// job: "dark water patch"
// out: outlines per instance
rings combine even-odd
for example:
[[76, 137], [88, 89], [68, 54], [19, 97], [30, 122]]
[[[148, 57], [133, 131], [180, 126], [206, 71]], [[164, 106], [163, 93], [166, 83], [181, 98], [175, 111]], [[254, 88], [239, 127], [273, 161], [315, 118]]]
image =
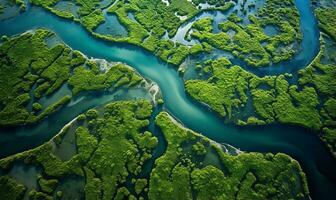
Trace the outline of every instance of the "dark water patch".
[[78, 128], [77, 122], [73, 122], [64, 130], [64, 134], [62, 134], [60, 143], [53, 142], [54, 147], [53, 149], [53, 153], [64, 162], [69, 160], [77, 153], [76, 142], [76, 132], [77, 126]]
[[270, 37], [272, 37], [278, 34], [280, 33], [278, 32], [280, 32], [278, 27], [275, 25], [265, 25], [267, 26], [263, 27], [263, 30], [266, 35]]
[[105, 16], [105, 22], [97, 27], [94, 31], [95, 32], [99, 34], [106, 35], [110, 35], [117, 38], [127, 37], [128, 33], [126, 28], [119, 22], [118, 17], [114, 14], [110, 14], [106, 13]]
[[63, 97], [68, 95], [71, 96], [72, 96], [72, 93], [68, 85], [69, 84], [63, 84], [58, 90], [51, 95], [49, 96], [45, 96], [41, 98], [38, 102], [42, 105], [43, 108], [46, 108], [51, 105], [57, 102], [63, 98]]
[[[35, 97], [34, 92], [37, 86], [37, 83], [34, 83], [34, 84], [29, 92], [30, 99], [28, 105], [27, 104], [26, 109], [30, 112], [34, 111], [33, 110], [33, 104], [35, 100]], [[30, 68], [31, 70], [31, 67]]]
[[75, 18], [79, 18], [79, 16], [78, 12], [80, 7], [73, 2], [69, 0], [68, 1], [62, 0], [58, 2], [57, 2], [53, 8], [60, 11], [65, 11], [71, 13]]
[[56, 36], [57, 35], [53, 35], [45, 38], [45, 43], [46, 43], [48, 48], [50, 49], [56, 46], [57, 45], [62, 43], [61, 39]]
[[13, 2], [8, 0], [0, 0], [0, 5], [3, 7], [2, 12], [1, 14], [0, 12], [0, 21], [3, 21], [14, 17], [20, 14], [20, 7]]
[[202, 162], [203, 162], [203, 166], [206, 166], [211, 165], [223, 170], [226, 175], [228, 173], [226, 168], [225, 168], [220, 160], [218, 155], [216, 151], [216, 150], [212, 149], [214, 148], [208, 147], [207, 149], [207, 153], [206, 153]]
[[320, 64], [331, 65], [335, 63], [336, 63], [336, 42], [334, 41], [329, 37], [325, 35], [323, 38], [324, 38], [324, 46], [325, 46], [323, 54], [320, 61], [322, 63]]
[[259, 9], [263, 7], [265, 3], [265, 0], [238, 0], [235, 5], [234, 9], [234, 13], [243, 20], [241, 24], [246, 25], [250, 24], [250, 22], [248, 18], [249, 15], [256, 15]]
[[247, 99], [246, 103], [243, 104], [241, 108], [237, 109], [233, 109], [232, 112], [232, 119], [230, 119], [231, 123], [232, 121], [236, 121], [239, 119], [247, 121], [248, 118], [252, 116], [257, 116], [253, 103], [251, 92], [252, 91], [248, 90], [246, 92]]
[[18, 183], [23, 184], [26, 188], [26, 190], [23, 199], [29, 199], [29, 192], [33, 190], [37, 190], [38, 186], [37, 182], [38, 178], [38, 176], [42, 170], [37, 167], [32, 165], [27, 165], [22, 162], [15, 162], [12, 167], [6, 174], [15, 179]]
[[84, 190], [85, 182], [85, 181], [83, 177], [75, 176], [68, 176], [60, 179], [59, 178], [59, 183], [55, 190], [54, 198], [55, 196], [56, 198], [56, 193], [59, 191], [63, 192], [62, 193], [62, 197], [59, 199], [64, 200], [76, 200], [74, 199], [81, 200], [85, 198]]

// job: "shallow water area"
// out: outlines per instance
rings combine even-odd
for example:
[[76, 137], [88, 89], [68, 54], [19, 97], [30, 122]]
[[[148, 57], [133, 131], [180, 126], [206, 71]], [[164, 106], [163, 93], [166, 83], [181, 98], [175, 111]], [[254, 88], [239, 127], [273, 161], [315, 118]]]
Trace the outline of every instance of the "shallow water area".
[[63, 84], [60, 89], [57, 90], [53, 95], [45, 97], [43, 97], [37, 102], [39, 103], [45, 108], [53, 104], [61, 99], [65, 96], [67, 95], [71, 96], [72, 94], [72, 93], [68, 85], [69, 84]]
[[277, 35], [279, 32], [279, 30], [276, 26], [272, 25], [268, 25], [264, 27], [264, 31], [266, 35], [271, 37]]
[[56, 187], [54, 197], [56, 197], [56, 192], [58, 191], [62, 191], [62, 198], [59, 199], [84, 199], [84, 194], [83, 192], [85, 184], [85, 180], [82, 177], [70, 176], [63, 179], [61, 179], [59, 185]]
[[116, 15], [114, 14], [105, 13], [104, 15], [105, 17], [105, 22], [97, 27], [94, 31], [95, 32], [104, 35], [110, 35], [116, 38], [118, 38], [127, 37], [128, 33], [126, 29], [119, 21]]
[[54, 9], [62, 11], [65, 11], [70, 13], [74, 15], [75, 18], [78, 18], [79, 16], [78, 11], [80, 7], [73, 2], [68, 0], [69, 1], [64, 0], [66, 1], [61, 1], [57, 2], [55, 6], [54, 5]]
[[13, 178], [19, 183], [24, 185], [27, 189], [23, 197], [23, 199], [29, 199], [29, 195], [28, 195], [30, 191], [37, 188], [38, 186], [37, 182], [39, 181], [37, 179], [40, 172], [40, 171], [37, 167], [29, 165], [28, 167], [26, 164], [19, 162], [21, 163], [15, 163], [14, 165], [9, 172], [8, 175]]
[[0, 0], [0, 5], [3, 7], [2, 12], [1, 14], [0, 12], [0, 21], [3, 21], [14, 17], [20, 14], [20, 7], [16, 5], [12, 2], [8, 0]]

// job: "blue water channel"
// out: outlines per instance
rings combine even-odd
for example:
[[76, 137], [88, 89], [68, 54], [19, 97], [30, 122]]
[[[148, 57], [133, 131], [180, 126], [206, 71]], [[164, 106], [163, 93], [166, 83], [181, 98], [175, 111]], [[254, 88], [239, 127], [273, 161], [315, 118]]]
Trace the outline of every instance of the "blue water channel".
[[[31, 7], [25, 12], [16, 17], [6, 21], [0, 22], [0, 35], [15, 35], [32, 29], [45, 27], [53, 31], [68, 45], [72, 48], [80, 51], [89, 56], [105, 59], [109, 61], [117, 61], [126, 63], [135, 69], [143, 76], [157, 83], [160, 87], [165, 104], [164, 108], [187, 127], [221, 143], [227, 143], [245, 151], [268, 152], [283, 152], [298, 160], [308, 177], [310, 193], [313, 199], [333, 199], [336, 195], [336, 176], [334, 172], [336, 168], [336, 161], [331, 155], [329, 151], [317, 136], [317, 134], [303, 128], [284, 125], [271, 125], [256, 127], [239, 127], [229, 124], [224, 124], [224, 120], [187, 96], [184, 88], [184, 84], [175, 67], [169, 65], [161, 61], [153, 54], [133, 45], [108, 42], [94, 38], [78, 23], [62, 19], [36, 7]], [[0, 148], [1, 157], [35, 147], [48, 140], [62, 128], [69, 121], [89, 108], [101, 105], [112, 100], [127, 98], [122, 96], [127, 94], [130, 98], [143, 97], [147, 95], [140, 91], [135, 90], [122, 93], [119, 98], [111, 97], [112, 93], [90, 94], [83, 96], [84, 100], [65, 107], [37, 125], [18, 128], [1, 129]], [[262, 69], [260, 73], [266, 75], [276, 73], [295, 72], [299, 69], [303, 68], [313, 60], [319, 50], [319, 34], [309, 0], [296, 0], [296, 4], [300, 14], [300, 21], [303, 38], [301, 45], [302, 49], [291, 61]]]

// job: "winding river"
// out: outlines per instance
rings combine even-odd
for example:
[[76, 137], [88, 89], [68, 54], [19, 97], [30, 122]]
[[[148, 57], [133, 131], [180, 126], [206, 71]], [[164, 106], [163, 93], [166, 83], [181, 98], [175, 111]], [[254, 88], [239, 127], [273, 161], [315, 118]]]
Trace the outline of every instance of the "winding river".
[[[27, 11], [14, 18], [0, 23], [0, 35], [13, 35], [37, 28], [44, 27], [53, 31], [68, 45], [72, 48], [80, 51], [89, 56], [105, 59], [109, 61], [117, 61], [126, 63], [134, 68], [143, 76], [156, 82], [160, 87], [165, 104], [164, 108], [178, 119], [187, 127], [221, 143], [227, 143], [245, 151], [268, 152], [283, 152], [298, 160], [308, 177], [310, 191], [313, 199], [333, 199], [336, 195], [336, 176], [334, 172], [336, 168], [336, 161], [331, 155], [328, 150], [315, 133], [303, 128], [284, 125], [270, 125], [258, 127], [239, 127], [228, 124], [224, 124], [222, 119], [198, 103], [190, 99], [185, 93], [183, 81], [175, 68], [161, 61], [154, 55], [136, 46], [125, 44], [117, 44], [100, 40], [93, 37], [82, 27], [77, 23], [62, 19], [36, 7], [30, 7]], [[65, 125], [80, 113], [90, 108], [104, 104], [112, 100], [141, 97], [150, 98], [145, 91], [138, 89], [133, 89], [129, 91], [121, 91], [117, 94], [107, 93], [97, 93], [84, 95], [37, 125], [12, 129], [1, 129], [0, 148], [0, 156], [2, 157], [37, 146], [49, 139]], [[263, 69], [257, 70], [246, 67], [247, 69], [262, 75], [275, 74], [288, 72], [295, 73], [298, 69], [303, 68], [313, 60], [319, 50], [319, 34], [314, 16], [308, 0], [296, 0], [296, 4], [300, 14], [301, 29], [303, 33], [302, 50], [289, 62], [279, 64]]]

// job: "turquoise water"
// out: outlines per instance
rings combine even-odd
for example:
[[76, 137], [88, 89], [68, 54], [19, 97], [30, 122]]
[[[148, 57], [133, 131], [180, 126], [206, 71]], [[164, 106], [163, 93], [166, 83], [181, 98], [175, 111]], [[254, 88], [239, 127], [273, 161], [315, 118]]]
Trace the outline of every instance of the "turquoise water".
[[[136, 46], [106, 42], [94, 38], [77, 23], [61, 19], [38, 8], [32, 6], [28, 11], [8, 21], [0, 22], [0, 35], [15, 35], [31, 29], [44, 27], [52, 30], [68, 45], [74, 49], [78, 50], [89, 56], [114, 61], [124, 62], [136, 69], [143, 76], [156, 82], [160, 87], [165, 104], [164, 108], [182, 122], [185, 126], [206, 136], [218, 142], [227, 143], [246, 151], [269, 152], [283, 152], [288, 154], [299, 161], [308, 177], [310, 190], [314, 199], [332, 199], [336, 194], [336, 177], [333, 171], [336, 167], [336, 162], [324, 145], [315, 134], [306, 129], [290, 126], [275, 125], [256, 127], [240, 127], [224, 124], [222, 119], [199, 104], [190, 99], [185, 93], [183, 81], [179, 76], [175, 68], [162, 62], [152, 54]], [[52, 137], [68, 122], [80, 113], [92, 107], [98, 106], [113, 100], [143, 97], [149, 98], [144, 91], [134, 91], [122, 92], [117, 99], [108, 93], [98, 93], [85, 95], [71, 103], [39, 124], [31, 127], [25, 127], [14, 129], [0, 129], [2, 135], [0, 139], [1, 156], [9, 155], [41, 144]], [[319, 35], [314, 17], [308, 1], [297, 0], [296, 4], [300, 12], [300, 21], [303, 34], [302, 46], [310, 48], [304, 48], [291, 61], [260, 70], [258, 73], [266, 75], [276, 73], [295, 72], [299, 69], [305, 67], [316, 55], [319, 49]], [[247, 70], [252, 70], [246, 65]], [[20, 141], [20, 146], [15, 145]]]

